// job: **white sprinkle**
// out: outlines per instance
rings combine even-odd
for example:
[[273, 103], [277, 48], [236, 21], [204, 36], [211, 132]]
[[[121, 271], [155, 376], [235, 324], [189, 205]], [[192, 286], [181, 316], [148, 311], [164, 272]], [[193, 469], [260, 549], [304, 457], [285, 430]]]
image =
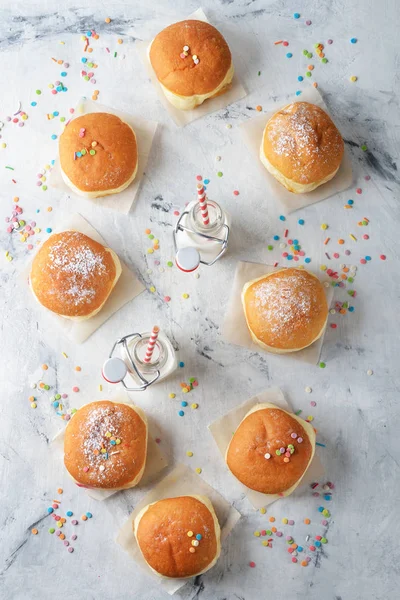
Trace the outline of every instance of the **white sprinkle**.
[[305, 541], [308, 542], [310, 538], [309, 534], [308, 536], [307, 534], [306, 539]]
[[312, 392], [312, 388], [308, 386], [306, 387], [305, 388], [305, 392], [310, 393]]
[[286, 248], [286, 243], [282, 242], [280, 244], [280, 248], [282, 249]]
[[330, 311], [330, 314], [336, 314], [336, 313], [335, 309], [330, 309], [329, 313]]
[[373, 375], [373, 371], [370, 369], [367, 370], [367, 375], [369, 376]]
[[105, 466], [104, 465], [100, 465], [99, 468], [100, 471], [104, 471], [105, 470]]
[[30, 385], [31, 389], [36, 389], [37, 385], [36, 383], [31, 383]]
[[271, 458], [271, 455], [268, 453], [267, 452], [264, 456], [264, 458], [269, 459]]
[[232, 125], [231, 124], [227, 124], [226, 127], [227, 129], [231, 129], [232, 127]]
[[216, 159], [216, 161], [219, 161], [217, 162], [221, 161], [221, 156], [217, 156]]
[[325, 283], [324, 281], [324, 287], [326, 288], [330, 287], [330, 283], [326, 281]]

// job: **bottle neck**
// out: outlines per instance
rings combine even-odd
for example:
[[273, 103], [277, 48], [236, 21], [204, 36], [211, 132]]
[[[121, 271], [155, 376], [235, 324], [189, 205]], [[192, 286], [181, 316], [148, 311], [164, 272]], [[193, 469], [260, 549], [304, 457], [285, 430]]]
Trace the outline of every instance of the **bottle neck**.
[[209, 221], [209, 225], [204, 225], [199, 202], [196, 201], [191, 208], [189, 212], [189, 219], [191, 228], [197, 233], [199, 233], [216, 237], [221, 230], [225, 222], [225, 215], [218, 203], [208, 199], [207, 202]]
[[145, 362], [144, 358], [145, 358], [148, 345], [151, 335], [151, 333], [144, 333], [141, 338], [133, 340], [129, 346], [129, 350], [136, 365], [139, 371], [143, 373], [153, 373], [162, 368], [166, 363], [168, 356], [168, 352], [166, 347], [162, 340], [158, 339], [155, 344], [151, 360], [150, 362]]

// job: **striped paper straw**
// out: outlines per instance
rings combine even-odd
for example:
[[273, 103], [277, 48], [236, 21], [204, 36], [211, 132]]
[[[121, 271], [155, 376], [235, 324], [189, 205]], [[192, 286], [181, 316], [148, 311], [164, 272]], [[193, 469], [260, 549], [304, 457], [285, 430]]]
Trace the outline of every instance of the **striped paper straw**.
[[151, 360], [154, 349], [158, 336], [160, 330], [158, 326], [154, 326], [149, 340], [144, 361], [145, 362], [150, 364]]
[[201, 213], [204, 225], [209, 225], [209, 217], [208, 213], [207, 200], [205, 191], [204, 186], [203, 184], [198, 184], [197, 186], [198, 200], [200, 205]]

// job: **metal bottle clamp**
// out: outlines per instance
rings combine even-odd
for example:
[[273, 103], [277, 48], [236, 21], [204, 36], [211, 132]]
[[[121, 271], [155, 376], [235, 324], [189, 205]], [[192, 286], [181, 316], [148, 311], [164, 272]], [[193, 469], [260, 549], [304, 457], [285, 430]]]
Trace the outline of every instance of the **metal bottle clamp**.
[[[185, 272], [190, 272], [196, 270], [200, 263], [211, 267], [225, 252], [227, 248], [230, 230], [228, 225], [224, 224], [221, 226], [225, 230], [225, 234], [223, 238], [219, 238], [215, 237], [195, 231], [185, 225], [181, 224], [182, 218], [189, 214], [188, 210], [181, 214], [181, 215], [173, 231], [173, 237], [175, 253], [175, 258], [178, 268]], [[178, 248], [177, 243], [177, 236], [180, 231], [185, 231], [190, 234], [198, 236], [206, 240], [218, 243], [222, 246], [220, 251], [216, 257], [211, 261], [208, 262], [201, 259], [201, 256], [197, 249], [189, 246], [188, 247]]]
[[[160, 377], [160, 370], [158, 369], [154, 378], [148, 381], [138, 369], [130, 353], [126, 340], [137, 337], [142, 338], [142, 335], [138, 333], [133, 333], [118, 339], [114, 344], [108, 358], [105, 362], [102, 369], [102, 377], [108, 382], [114, 384], [121, 382], [127, 391], [144, 391]], [[138, 387], [129, 387], [124, 380], [130, 370], [123, 359], [113, 355], [116, 348], [120, 344], [121, 344], [132, 369], [138, 378], [142, 383], [142, 385]]]

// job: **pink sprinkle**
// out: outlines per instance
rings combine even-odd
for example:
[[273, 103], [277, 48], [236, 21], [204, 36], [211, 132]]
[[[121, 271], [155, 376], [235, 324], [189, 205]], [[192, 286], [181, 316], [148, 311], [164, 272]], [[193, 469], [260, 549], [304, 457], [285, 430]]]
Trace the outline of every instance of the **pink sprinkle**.
[[307, 20], [306, 23], [307, 26], [311, 25], [312, 21], [311, 23], [311, 20]]
[[369, 239], [369, 235], [365, 234], [363, 235], [363, 239], [368, 240]]
[[357, 188], [356, 191], [357, 194], [362, 194], [362, 189], [361, 188]]
[[32, 244], [28, 244], [27, 248], [29, 249], [27, 250], [32, 250], [33, 249], [33, 245]]
[[202, 181], [202, 176], [201, 175], [197, 175], [196, 178], [198, 181]]
[[322, 520], [321, 523], [324, 527], [325, 526], [328, 524], [328, 521], [326, 520]]
[[292, 540], [292, 537], [290, 536], [286, 536], [286, 541], [288, 541]]
[[61, 534], [61, 531], [59, 530], [56, 531], [56, 535], [58, 538]]
[[74, 548], [71, 546], [68, 547], [68, 552], [70, 553], [74, 552]]
[[183, 53], [181, 53], [180, 56], [181, 59], [185, 59], [186, 57], [187, 56]]
[[96, 84], [96, 79], [95, 78], [91, 78], [90, 82], [93, 84]]
[[283, 42], [283, 46], [287, 47], [289, 44], [289, 42], [285, 41]]
[[328, 39], [327, 42], [330, 46], [333, 42], [333, 40], [332, 39]]
[[305, 252], [303, 251], [299, 251], [298, 255], [303, 257], [304, 255], [305, 257]]
[[287, 228], [284, 232], [284, 237], [286, 238], [288, 235], [288, 230]]
[[67, 415], [64, 415], [64, 419], [68, 421], [69, 421], [71, 417], [69, 414], [65, 414]]
[[240, 195], [239, 194], [239, 191], [238, 190], [234, 190], [233, 194], [236, 196]]
[[299, 560], [295, 557], [291, 557], [293, 558], [291, 559], [293, 563], [297, 563], [298, 561]]
[[366, 264], [367, 261], [363, 258], [361, 259], [360, 260], [361, 265], [362, 264]]
[[293, 524], [294, 526], [294, 520], [290, 520], [289, 519], [288, 524], [292, 526]]
[[51, 93], [54, 95], [58, 94], [57, 93], [57, 91], [58, 90], [55, 89], [51, 90]]
[[67, 398], [69, 396], [67, 394], [63, 393], [62, 396], [63, 399]]
[[283, 536], [283, 533], [281, 531], [277, 531], [276, 534], [276, 536], [281, 537]]
[[165, 302], [169, 302], [171, 301], [171, 297], [169, 296], [165, 296], [164, 299]]
[[282, 257], [286, 258], [288, 255], [287, 251], [286, 253], [285, 251], [283, 254], [282, 252]]
[[335, 259], [339, 258], [340, 254], [339, 256], [339, 253], [335, 253], [333, 254], [334, 258], [337, 258]]
[[368, 181], [372, 178], [368, 175], [367, 175], [363, 178], [367, 181]]
[[13, 231], [13, 227], [9, 226], [8, 228], [7, 226], [7, 232], [10, 233]]
[[333, 323], [329, 326], [333, 329], [336, 329], [337, 327], [338, 326], [334, 323]]
[[300, 258], [296, 255], [294, 255], [293, 258], [293, 260], [297, 262], [299, 259]]
[[386, 255], [381, 254], [380, 257], [381, 260], [386, 260]]
[[72, 520], [72, 525], [78, 525], [78, 521], [76, 520]]
[[66, 68], [70, 68], [68, 67], [70, 66], [68, 62], [64, 62], [63, 66]]
[[319, 492], [315, 492], [311, 495], [313, 495], [313, 497], [319, 497], [320, 496]]
[[[56, 515], [55, 518], [56, 521], [58, 521], [62, 518], [58, 515]], [[53, 507], [54, 509], [54, 505], [52, 505]], [[58, 509], [58, 506], [57, 507]]]
[[72, 388], [73, 393], [74, 392], [79, 392], [79, 387], [75, 386]]
[[312, 401], [310, 402], [311, 406], [315, 407], [316, 406], [316, 402], [314, 401]]
[[77, 535], [75, 534], [71, 536], [71, 538], [74, 542], [77, 538]]
[[250, 563], [249, 561], [249, 565], [251, 568], [255, 568], [256, 567], [256, 563], [252, 561]]
[[303, 442], [303, 438], [302, 437], [298, 437], [297, 440], [298, 443], [302, 443]]
[[297, 433], [293, 432], [292, 434], [291, 432], [291, 438], [296, 439], [297, 437]]
[[58, 509], [58, 504], [54, 503], [53, 505], [52, 503], [52, 508], [54, 509]]
[[88, 472], [89, 471], [89, 467], [86, 466], [83, 468], [84, 472]]
[[160, 444], [161, 443], [161, 439], [160, 438], [156, 438], [155, 440], [157, 444]]
[[305, 561], [306, 560], [308, 563], [312, 560], [311, 559], [310, 557], [306, 557]]
[[81, 76], [86, 76], [87, 74], [87, 72], [83, 70], [81, 72]]
[[319, 541], [322, 539], [322, 536], [318, 535], [316, 535], [315, 538], [318, 542]]
[[312, 545], [312, 546], [309, 547], [309, 550], [314, 552], [316, 549], [316, 547]]
[[293, 243], [293, 240], [289, 239], [287, 243], [290, 245], [294, 244]]
[[294, 548], [291, 548], [291, 547], [287, 549], [288, 553], [292, 554], [294, 550]]
[[64, 546], [68, 546], [67, 547], [69, 546], [69, 541], [68, 540], [64, 540]]
[[174, 213], [172, 213], [176, 216], [179, 216], [180, 215], [179, 211], [174, 211]]
[[345, 255], [348, 256], [352, 253], [351, 252], [350, 250], [345, 250]]
[[38, 186], [42, 186], [42, 181], [37, 181], [36, 185]]
[[192, 383], [193, 387], [197, 387], [198, 385], [198, 381], [195, 381]]
[[70, 114], [73, 114], [75, 110], [74, 108], [70, 108], [69, 110]]
[[55, 85], [57, 86], [61, 84], [61, 82], [59, 81], [55, 81]]

